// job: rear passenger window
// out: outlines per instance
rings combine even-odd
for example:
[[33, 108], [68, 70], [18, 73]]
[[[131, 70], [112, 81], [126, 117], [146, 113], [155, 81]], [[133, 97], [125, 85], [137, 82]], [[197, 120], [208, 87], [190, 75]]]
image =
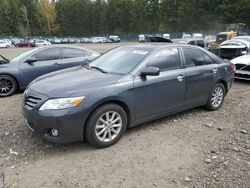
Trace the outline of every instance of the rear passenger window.
[[205, 53], [204, 52], [205, 62], [207, 64], [215, 64], [216, 63], [214, 59], [213, 59], [208, 55]]
[[147, 67], [157, 67], [162, 71], [170, 70], [179, 69], [181, 64], [180, 62], [180, 58], [178, 49], [176, 48], [167, 48], [169, 49], [165, 49], [158, 52], [150, 59], [148, 65], [147, 63]]
[[203, 53], [201, 50], [193, 48], [183, 48], [183, 50], [185, 58], [186, 67], [191, 67], [205, 65], [205, 61]]
[[213, 64], [216, 62], [209, 56], [204, 52], [198, 49], [192, 48], [183, 48], [183, 51], [185, 58], [186, 67], [190, 67], [206, 65]]
[[72, 58], [76, 58], [86, 56], [84, 55], [85, 53], [83, 50], [70, 48], [63, 48], [62, 51], [62, 55], [63, 59]]

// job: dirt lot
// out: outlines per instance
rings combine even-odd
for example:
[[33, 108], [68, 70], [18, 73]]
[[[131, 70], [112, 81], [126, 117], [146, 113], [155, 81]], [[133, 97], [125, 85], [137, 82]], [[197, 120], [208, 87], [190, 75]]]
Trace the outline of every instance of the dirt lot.
[[[56, 145], [45, 143], [35, 136], [24, 125], [20, 107], [22, 93], [6, 98], [0, 98], [0, 187], [5, 174], [5, 187], [21, 187], [26, 188], [47, 187], [84, 187], [89, 188], [96, 187], [100, 188], [117, 187], [131, 188], [144, 187], [180, 188], [187, 187], [194, 187], [205, 188], [209, 187], [230, 188], [246, 188], [250, 186], [250, 82], [236, 81], [226, 98], [224, 105], [218, 112], [208, 112], [199, 108], [148, 123], [129, 130], [118, 144], [109, 148], [99, 150], [92, 148], [87, 143], [78, 143], [66, 145]], [[12, 57], [28, 50], [24, 48], [14, 49], [0, 49], [0, 54]], [[110, 45], [85, 45], [87, 47], [103, 52], [122, 43]]]

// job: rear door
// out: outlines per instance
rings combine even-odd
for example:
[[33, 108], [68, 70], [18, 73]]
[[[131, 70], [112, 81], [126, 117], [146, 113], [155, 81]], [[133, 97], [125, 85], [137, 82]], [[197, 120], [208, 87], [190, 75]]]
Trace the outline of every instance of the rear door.
[[151, 57], [147, 65], [149, 67], [158, 67], [160, 70], [160, 76], [148, 76], [144, 78], [138, 75], [134, 81], [135, 110], [137, 121], [145, 119], [172, 111], [183, 106], [185, 90], [185, 82], [183, 78], [185, 73], [181, 63], [181, 59], [179, 53], [179, 48], [172, 47], [160, 51]]
[[38, 52], [31, 56], [32, 57], [36, 59], [36, 62], [30, 63], [30, 64], [25, 62], [21, 63], [20, 68], [20, 74], [23, 85], [27, 85], [36, 78], [47, 73], [62, 69], [61, 63], [60, 52], [60, 48], [48, 48], [50, 49], [43, 50]]
[[185, 72], [186, 88], [185, 101], [185, 105], [190, 105], [205, 104], [207, 101], [211, 90], [214, 84], [217, 79], [216, 79], [218, 72], [218, 66], [214, 60], [206, 53], [200, 49], [196, 48], [188, 47], [184, 47], [182, 48], [183, 52], [185, 61]]
[[88, 52], [84, 50], [73, 48], [62, 48], [62, 64], [63, 68], [67, 68], [71, 67], [85, 64], [88, 60], [89, 52]]

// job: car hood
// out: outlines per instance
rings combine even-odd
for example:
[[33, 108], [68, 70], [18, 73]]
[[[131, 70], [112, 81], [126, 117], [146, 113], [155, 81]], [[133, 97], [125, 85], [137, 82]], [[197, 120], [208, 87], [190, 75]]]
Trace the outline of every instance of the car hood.
[[96, 70], [90, 70], [80, 66], [72, 68], [66, 69], [45, 75], [40, 77], [35, 80], [29, 85], [29, 89], [52, 98], [65, 97], [69, 97], [78, 96], [86, 93], [89, 89], [99, 87], [103, 87], [111, 84], [117, 82], [121, 75], [111, 74], [105, 74], [100, 72]]
[[250, 55], [245, 55], [235, 58], [232, 60], [230, 61], [234, 64], [241, 64], [250, 65]]

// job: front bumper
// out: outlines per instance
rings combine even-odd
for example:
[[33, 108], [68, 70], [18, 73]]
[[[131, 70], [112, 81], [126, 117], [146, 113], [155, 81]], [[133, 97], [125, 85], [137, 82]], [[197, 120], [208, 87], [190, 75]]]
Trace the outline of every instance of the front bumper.
[[236, 70], [235, 74], [235, 78], [238, 79], [246, 80], [250, 80], [250, 71]]
[[[34, 133], [40, 136], [45, 140], [49, 142], [62, 143], [68, 143], [75, 142], [83, 140], [84, 131], [84, 127], [87, 117], [87, 109], [83, 109], [83, 107], [79, 105], [78, 107], [71, 108], [60, 110], [56, 110], [40, 111], [38, 110], [39, 106], [32, 109], [27, 107], [23, 101], [22, 108], [25, 123]], [[60, 134], [56, 137], [51, 134], [51, 129], [57, 129]], [[48, 99], [43, 99], [46, 100]]]

